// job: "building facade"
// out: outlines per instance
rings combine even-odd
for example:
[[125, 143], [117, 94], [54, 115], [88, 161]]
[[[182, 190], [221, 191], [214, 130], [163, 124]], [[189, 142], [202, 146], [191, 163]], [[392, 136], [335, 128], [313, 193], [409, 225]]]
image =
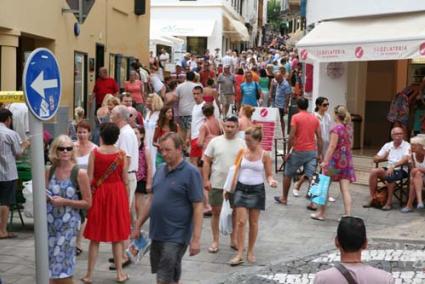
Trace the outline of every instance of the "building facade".
[[157, 37], [170, 36], [179, 38], [184, 40], [184, 50], [197, 55], [202, 55], [208, 49], [211, 53], [218, 49], [220, 53], [230, 48], [240, 48], [241, 43], [248, 42], [251, 38], [245, 25], [245, 21], [242, 15], [243, 0], [207, 0], [189, 1], [167, 0], [152, 0], [151, 11], [151, 37]]
[[[22, 90], [22, 74], [25, 61], [30, 52], [37, 48], [42, 47], [50, 49], [57, 57], [61, 70], [63, 94], [58, 114], [51, 123], [51, 127], [55, 127], [54, 133], [61, 132], [62, 126], [70, 120], [75, 106], [87, 107], [87, 97], [91, 94], [96, 78], [97, 69], [102, 66], [107, 67], [111, 76], [116, 78], [120, 85], [127, 79], [130, 63], [137, 58], [142, 62], [148, 64], [149, 34], [149, 0], [88, 0], [84, 1], [72, 0], [59, 0], [55, 1], [43, 0], [25, 1], [25, 10], [22, 6], [22, 1], [2, 0], [0, 6], [0, 91]], [[80, 14], [79, 3], [83, 3]]]

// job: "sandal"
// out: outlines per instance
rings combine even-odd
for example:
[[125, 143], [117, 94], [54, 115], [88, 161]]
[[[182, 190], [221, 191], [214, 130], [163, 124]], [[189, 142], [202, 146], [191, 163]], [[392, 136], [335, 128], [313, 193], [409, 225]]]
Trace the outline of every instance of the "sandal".
[[76, 248], [76, 256], [79, 256], [83, 251], [81, 248], [77, 247]]
[[220, 250], [219, 249], [218, 247], [214, 247], [212, 246], [208, 248], [208, 252], [211, 253], [215, 254], [216, 253]]
[[118, 283], [124, 283], [130, 279], [128, 275], [129, 274], [126, 274], [124, 279], [120, 280], [116, 279], [115, 282]]
[[308, 210], [315, 211], [317, 210], [317, 207], [316, 207], [311, 204], [310, 204], [306, 207]]
[[325, 218], [323, 217], [319, 217], [319, 216], [315, 214], [311, 214], [310, 217], [311, 219], [319, 221], [325, 221]]
[[90, 280], [85, 279], [87, 278], [81, 278], [80, 281], [85, 284], [92, 284], [92, 281]]
[[237, 266], [243, 263], [244, 263], [244, 261], [242, 257], [239, 257], [237, 256], [233, 258], [229, 261], [229, 265], [232, 266]]
[[283, 205], [287, 205], [287, 201], [282, 201], [280, 198], [280, 196], [275, 196], [274, 199], [276, 202], [277, 203]]
[[392, 210], [392, 206], [384, 206], [380, 209], [384, 211], [388, 211]]

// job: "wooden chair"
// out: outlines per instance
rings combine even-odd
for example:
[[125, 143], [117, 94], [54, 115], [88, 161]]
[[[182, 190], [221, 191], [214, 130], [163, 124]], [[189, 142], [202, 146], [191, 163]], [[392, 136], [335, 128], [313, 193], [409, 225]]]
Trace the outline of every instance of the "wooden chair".
[[[403, 206], [407, 201], [409, 195], [410, 179], [410, 174], [411, 166], [410, 164], [406, 164], [401, 166], [401, 169], [406, 170], [408, 174], [406, 178], [403, 178], [399, 180], [395, 181], [395, 185], [394, 196], [399, 202], [400, 206], [401, 209]], [[377, 188], [385, 186], [387, 182], [383, 179], [378, 179], [378, 183]], [[381, 161], [383, 162], [379, 162], [375, 163], [375, 168], [379, 168], [379, 164], [387, 161]]]

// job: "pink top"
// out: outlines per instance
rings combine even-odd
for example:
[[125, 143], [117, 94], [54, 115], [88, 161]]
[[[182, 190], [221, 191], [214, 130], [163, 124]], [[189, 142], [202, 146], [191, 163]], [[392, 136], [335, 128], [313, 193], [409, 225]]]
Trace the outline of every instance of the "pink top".
[[135, 103], [137, 104], [141, 104], [145, 101], [143, 100], [142, 87], [142, 82], [139, 80], [135, 80], [132, 84], [130, 81], [126, 81], [125, 84], [125, 91], [131, 93], [132, 98]]

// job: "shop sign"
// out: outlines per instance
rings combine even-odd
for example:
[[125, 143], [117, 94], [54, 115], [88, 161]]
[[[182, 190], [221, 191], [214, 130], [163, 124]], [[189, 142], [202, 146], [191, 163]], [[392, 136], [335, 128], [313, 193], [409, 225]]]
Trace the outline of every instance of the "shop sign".
[[0, 91], [0, 103], [24, 103], [25, 101], [24, 95], [23, 91]]
[[261, 144], [262, 148], [267, 151], [271, 151], [273, 148], [276, 126], [280, 126], [280, 122], [279, 118], [278, 109], [274, 108], [256, 107], [252, 117], [253, 122], [256, 124], [262, 125], [263, 133], [263, 138]]

